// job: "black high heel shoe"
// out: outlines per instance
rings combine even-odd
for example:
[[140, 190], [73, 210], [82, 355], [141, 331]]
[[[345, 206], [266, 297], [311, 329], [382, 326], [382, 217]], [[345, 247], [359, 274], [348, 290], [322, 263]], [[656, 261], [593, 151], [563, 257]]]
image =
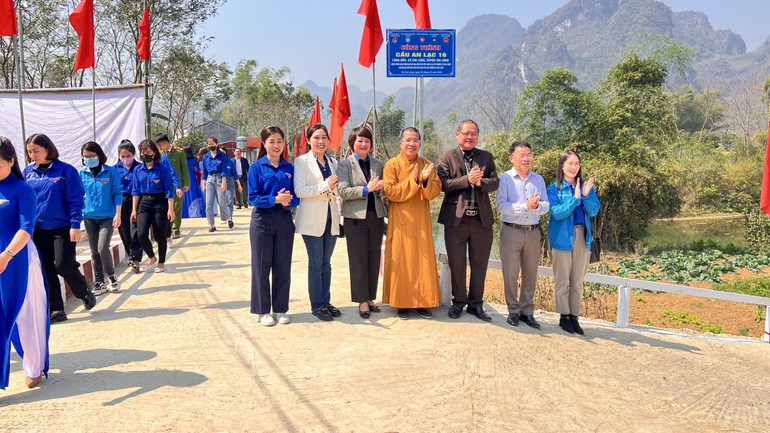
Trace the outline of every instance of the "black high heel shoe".
[[378, 313], [382, 311], [381, 310], [378, 306], [371, 304], [369, 304], [369, 311], [374, 313]]

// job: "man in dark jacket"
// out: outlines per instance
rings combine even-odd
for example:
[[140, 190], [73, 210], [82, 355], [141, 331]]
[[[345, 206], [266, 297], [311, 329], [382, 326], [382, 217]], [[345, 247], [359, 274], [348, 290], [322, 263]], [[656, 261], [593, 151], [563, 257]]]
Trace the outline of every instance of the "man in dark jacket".
[[240, 210], [242, 206], [248, 209], [248, 197], [247, 180], [249, 167], [248, 160], [242, 156], [242, 151], [239, 149], [235, 149], [232, 161], [235, 167], [236, 171], [242, 190], [239, 193], [236, 188], [235, 199], [236, 208]]

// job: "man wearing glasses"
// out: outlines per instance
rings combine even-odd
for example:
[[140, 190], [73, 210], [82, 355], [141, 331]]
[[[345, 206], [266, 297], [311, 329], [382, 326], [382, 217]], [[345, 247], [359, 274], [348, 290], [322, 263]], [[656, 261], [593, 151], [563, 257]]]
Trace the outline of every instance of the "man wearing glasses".
[[[507, 323], [516, 327], [520, 320], [531, 327], [539, 329], [541, 325], [534, 319], [534, 296], [540, 255], [540, 232], [539, 228], [540, 216], [549, 212], [546, 186], [542, 177], [530, 169], [534, 154], [529, 143], [522, 141], [515, 141], [511, 146], [509, 152], [513, 168], [500, 176], [500, 186], [496, 195], [496, 204], [502, 220], [499, 245], [503, 274], [505, 295], [509, 313]], [[521, 289], [520, 294], [518, 282], [521, 272]]]
[[[466, 305], [469, 313], [484, 321], [491, 321], [491, 317], [483, 310], [483, 295], [489, 256], [493, 240], [493, 226], [494, 220], [489, 193], [498, 189], [499, 181], [492, 153], [476, 148], [479, 141], [479, 127], [475, 121], [467, 119], [461, 121], [455, 133], [458, 146], [441, 154], [437, 169], [444, 196], [438, 219], [439, 223], [444, 225], [444, 235], [451, 276], [453, 304], [449, 312], [449, 318], [459, 319]], [[466, 253], [470, 260], [470, 284], [466, 288], [466, 272], [467, 266]]]

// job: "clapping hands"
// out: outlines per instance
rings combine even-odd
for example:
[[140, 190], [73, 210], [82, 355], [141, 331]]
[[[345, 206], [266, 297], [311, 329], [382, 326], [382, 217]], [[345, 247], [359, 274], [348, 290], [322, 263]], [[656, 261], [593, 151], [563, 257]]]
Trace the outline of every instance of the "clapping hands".
[[472, 168], [468, 174], [468, 179], [469, 183], [476, 186], [480, 186], [483, 176], [483, 172], [480, 167], [477, 165]]
[[284, 206], [289, 206], [291, 201], [293, 198], [292, 194], [289, 192], [284, 188], [283, 187], [278, 193], [275, 199], [275, 204], [280, 204]]
[[375, 175], [370, 178], [370, 180], [367, 185], [367, 188], [369, 192], [374, 192], [379, 190], [382, 189], [384, 182], [376, 175]]

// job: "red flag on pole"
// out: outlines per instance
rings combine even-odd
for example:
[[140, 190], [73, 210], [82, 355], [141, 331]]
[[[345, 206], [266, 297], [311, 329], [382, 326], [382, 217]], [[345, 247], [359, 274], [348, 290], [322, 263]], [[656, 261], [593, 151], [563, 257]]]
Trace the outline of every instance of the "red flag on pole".
[[79, 45], [75, 60], [74, 71], [94, 67], [95, 63], [94, 40], [94, 15], [93, 0], [82, 0], [69, 16], [69, 20], [73, 28], [79, 37]]
[[414, 14], [415, 20], [416, 29], [432, 29], [431, 24], [428, 0], [406, 0], [408, 4], [412, 9]]
[[294, 156], [295, 160], [299, 155], [298, 138], [296, 135], [294, 138], [294, 146], [293, 148], [294, 152]]
[[337, 88], [336, 103], [339, 114], [338, 121], [338, 125], [344, 127], [351, 115], [351, 111], [349, 98], [344, 69], [344, 65], [341, 63], [341, 72]]
[[337, 94], [337, 90], [338, 84], [336, 76], [333, 83], [331, 100], [329, 106], [332, 111], [329, 127], [329, 136], [330, 142], [329, 146], [333, 149], [335, 153], [338, 151], [342, 135], [338, 130], [337, 125], [338, 121]]
[[764, 171], [761, 190], [760, 206], [760, 210], [769, 215], [770, 215], [770, 122], [768, 125], [768, 136], [766, 148]]
[[0, 37], [5, 36], [16, 36], [18, 33], [15, 9], [13, 0], [0, 0]]
[[307, 145], [306, 130], [307, 129], [303, 128], [301, 136], [300, 149], [300, 155], [304, 155], [305, 154], [307, 150]]
[[376, 56], [384, 40], [377, 7], [376, 0], [363, 0], [357, 13], [366, 16], [365, 24], [360, 46], [359, 57], [359, 64], [368, 68], [375, 62]]
[[149, 61], [151, 57], [150, 54], [150, 24], [149, 7], [146, 7], [142, 18], [138, 26], [139, 32], [139, 38], [137, 44], [137, 51], [140, 58], [145, 61]]
[[319, 98], [320, 97], [316, 96], [315, 101], [315, 105], [311, 114], [308, 126], [309, 127], [313, 125], [321, 122], [320, 103]]

